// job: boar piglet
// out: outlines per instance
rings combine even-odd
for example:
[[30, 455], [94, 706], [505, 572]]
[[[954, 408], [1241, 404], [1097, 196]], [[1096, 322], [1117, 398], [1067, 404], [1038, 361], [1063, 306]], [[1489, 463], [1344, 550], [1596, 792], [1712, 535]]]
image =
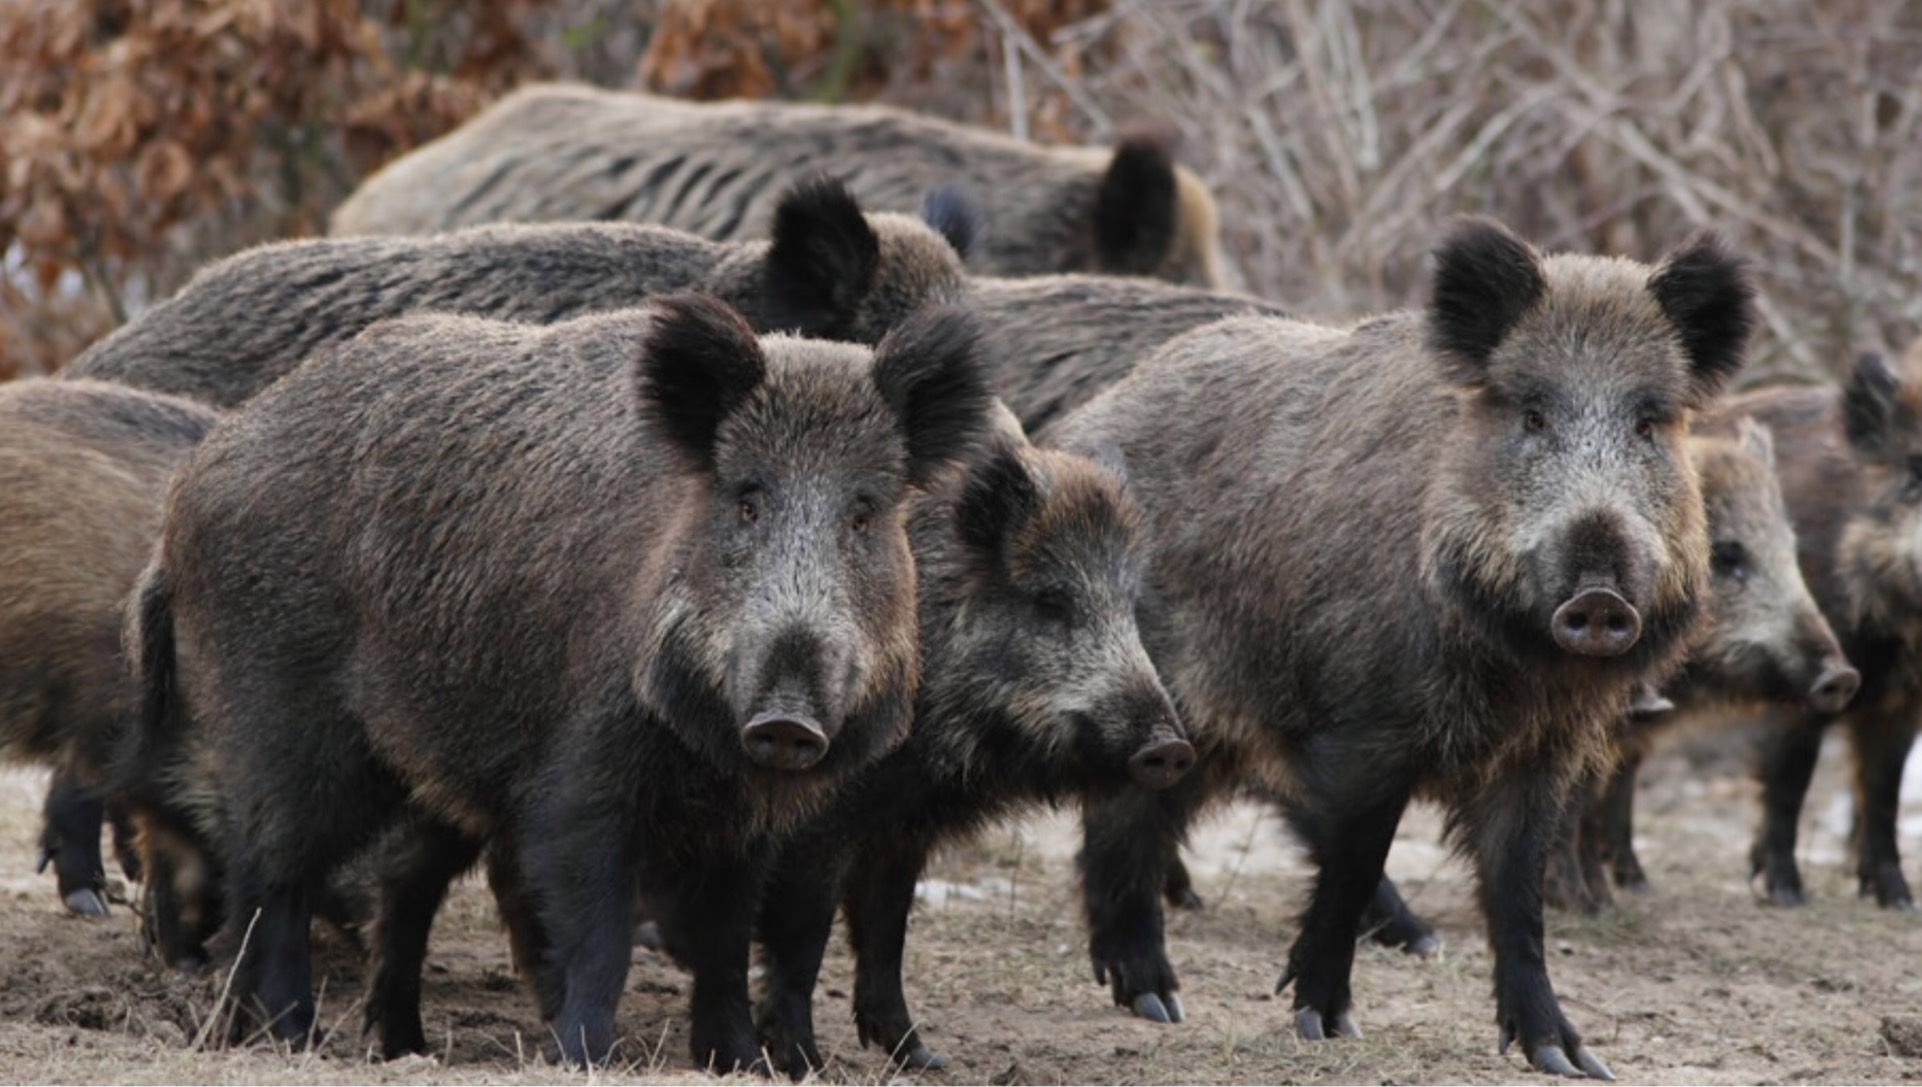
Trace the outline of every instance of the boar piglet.
[[752, 914], [769, 842], [813, 813], [837, 782], [898, 744], [909, 726], [918, 672], [914, 572], [905, 523], [905, 498], [978, 443], [990, 401], [972, 319], [941, 310], [909, 321], [875, 349], [754, 334], [738, 314], [710, 298], [690, 296], [543, 328], [444, 315], [385, 322], [274, 386], [212, 433], [179, 484], [129, 622], [148, 693], [147, 762], [198, 767], [215, 785], [196, 826], [221, 845], [233, 928], [249, 927], [233, 991], [278, 1037], [300, 1043], [314, 1030], [308, 916], [327, 875], [393, 826], [407, 839], [385, 853], [367, 1017], [387, 1055], [424, 1049], [418, 989], [428, 930], [448, 883], [490, 846], [521, 892], [503, 909], [562, 1057], [576, 1063], [607, 1059], [627, 967], [636, 867], [694, 888], [692, 1042], [696, 1063], [727, 1069], [757, 1060], [745, 982]]
[[[108, 912], [101, 839], [106, 797], [103, 779], [117, 736], [140, 700], [121, 657], [121, 602], [134, 586], [159, 529], [169, 479], [217, 419], [212, 410], [187, 401], [98, 382], [27, 380], [0, 386], [0, 594], [0, 760], [47, 764], [55, 771], [46, 802], [40, 865], [53, 865], [60, 895], [70, 911], [101, 916]], [[129, 878], [137, 874], [121, 819], [115, 819], [115, 842]]]
[[1669, 670], [1700, 615], [1710, 551], [1701, 496], [1685, 447], [1691, 413], [1709, 403], [1742, 362], [1753, 297], [1742, 265], [1709, 235], [1691, 239], [1654, 267], [1624, 259], [1541, 254], [1495, 222], [1466, 220], [1438, 246], [1430, 304], [1342, 329], [1261, 317], [1226, 320], [1172, 341], [1130, 376], [1041, 436], [1042, 442], [1080, 453], [1113, 444], [1127, 462], [1149, 553], [1143, 638], [1200, 754], [1195, 770], [1173, 788], [1088, 807], [1083, 865], [1092, 957], [1124, 1006], [1177, 987], [1162, 944], [1161, 896], [1172, 846], [1201, 804], [1258, 780], [1285, 798], [1320, 873], [1278, 987], [1292, 986], [1299, 1034], [1353, 1033], [1350, 983], [1358, 921], [1382, 888], [1383, 863], [1406, 803], [1419, 793], [1447, 806], [1451, 838], [1474, 864], [1494, 955], [1498, 1036], [1549, 1072], [1608, 1075], [1558, 1007], [1542, 952], [1541, 877], [1571, 787], [1601, 772], [1633, 689]]
[[1764, 820], [1751, 852], [1751, 872], [1775, 904], [1799, 905], [1806, 896], [1794, 855], [1800, 811], [1813, 775], [1823, 733], [1831, 721], [1844, 721], [1855, 753], [1855, 827], [1852, 835], [1860, 893], [1886, 908], [1913, 910], [1914, 898], [1902, 871], [1896, 833], [1903, 769], [1922, 717], [1922, 339], [1894, 367], [1877, 354], [1859, 357], [1845, 386], [1757, 390], [1728, 402], [1727, 412], [1749, 414], [1772, 430], [1785, 500], [1796, 533], [1801, 570], [1818, 604], [1862, 677], [1861, 690], [1838, 717], [1834, 707], [1815, 704], [1775, 712], [1763, 748]]
[[1771, 433], [1746, 415], [1730, 419], [1711, 414], [1697, 418], [1687, 447], [1701, 482], [1711, 543], [1706, 620], [1691, 640], [1682, 672], [1660, 688], [1668, 704], [1658, 714], [1632, 712], [1624, 727], [1620, 760], [1599, 787], [1588, 790], [1571, 825], [1573, 850], [1560, 850], [1549, 871], [1548, 897], [1551, 904], [1591, 914], [1610, 902], [1609, 873], [1621, 888], [1635, 892], [1648, 890], [1648, 880], [1632, 845], [1634, 776], [1645, 756], [1678, 718], [1672, 711], [1761, 701], [1785, 705], [1804, 705], [1817, 714], [1835, 714], [1847, 706], [1861, 682], [1812, 596], [1797, 563], [1796, 540], [1778, 479]]

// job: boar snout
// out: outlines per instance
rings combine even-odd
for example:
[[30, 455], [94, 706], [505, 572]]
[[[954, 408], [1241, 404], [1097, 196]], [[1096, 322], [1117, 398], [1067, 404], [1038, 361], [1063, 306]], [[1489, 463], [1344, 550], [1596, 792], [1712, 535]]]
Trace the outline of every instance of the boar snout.
[[1191, 743], [1172, 735], [1158, 735], [1147, 742], [1130, 758], [1128, 766], [1131, 777], [1136, 784], [1146, 788], [1156, 790], [1168, 788], [1180, 780], [1194, 765], [1195, 753]]
[[771, 711], [756, 716], [742, 728], [741, 739], [749, 758], [757, 764], [770, 769], [792, 772], [806, 770], [819, 762], [829, 750], [829, 738], [819, 723], [807, 716], [791, 712]]
[[1810, 708], [1820, 713], [1829, 714], [1839, 713], [1846, 708], [1861, 686], [1861, 674], [1845, 661], [1831, 661], [1826, 665], [1809, 690], [1807, 700]]
[[1583, 656], [1608, 657], [1623, 654], [1635, 645], [1640, 636], [1642, 623], [1639, 613], [1621, 594], [1609, 587], [1586, 587], [1557, 608], [1552, 619], [1552, 630], [1555, 641], [1566, 651]]

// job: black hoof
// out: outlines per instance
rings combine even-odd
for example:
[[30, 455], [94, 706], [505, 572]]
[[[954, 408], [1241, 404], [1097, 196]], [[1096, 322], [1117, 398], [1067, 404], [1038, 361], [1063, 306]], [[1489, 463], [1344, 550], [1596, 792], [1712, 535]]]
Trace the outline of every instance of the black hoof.
[[1296, 1031], [1299, 1038], [1312, 1041], [1321, 1041], [1333, 1036], [1361, 1039], [1362, 1034], [1349, 1013], [1343, 1012], [1334, 1017], [1332, 1021], [1325, 1020], [1321, 1012], [1313, 1008], [1302, 1008], [1296, 1012]]

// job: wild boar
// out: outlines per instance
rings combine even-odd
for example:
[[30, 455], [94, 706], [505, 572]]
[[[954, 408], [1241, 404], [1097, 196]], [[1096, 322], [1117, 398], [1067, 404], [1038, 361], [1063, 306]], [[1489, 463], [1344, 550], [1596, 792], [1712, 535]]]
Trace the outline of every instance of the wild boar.
[[648, 307], [540, 327], [441, 315], [386, 321], [271, 387], [211, 433], [175, 490], [156, 553], [131, 604], [129, 645], [147, 694], [137, 762], [202, 769], [220, 788], [191, 813], [198, 832], [221, 843], [233, 928], [247, 927], [232, 989], [279, 1038], [301, 1043], [315, 1025], [307, 939], [312, 902], [328, 873], [393, 827], [406, 836], [383, 872], [368, 1018], [388, 1055], [424, 1048], [418, 1009], [392, 999], [419, 990], [395, 968], [419, 961], [443, 891], [486, 847], [507, 859], [525, 892], [514, 938], [565, 1060], [605, 1060], [628, 962], [635, 878], [694, 886], [692, 1048], [697, 1062], [726, 1069], [758, 1059], [745, 983], [749, 927], [772, 838], [812, 814], [838, 781], [899, 743], [909, 722], [918, 671], [913, 570], [903, 515], [906, 496], [977, 445], [989, 403], [975, 325], [960, 311], [938, 310], [907, 322], [874, 349], [754, 334], [741, 316], [707, 297], [675, 296]]
[[1452, 838], [1474, 863], [1494, 954], [1499, 1041], [1519, 1040], [1532, 1065], [1565, 1075], [1609, 1075], [1559, 1009], [1542, 954], [1541, 881], [1556, 823], [1573, 786], [1607, 764], [1616, 726], [1637, 684], [1667, 671], [1698, 622], [1710, 550], [1699, 487], [1684, 448], [1691, 413], [1707, 405], [1742, 363], [1754, 302], [1743, 264], [1710, 235], [1691, 238], [1653, 267], [1625, 259], [1540, 254], [1495, 222], [1472, 218], [1454, 227], [1438, 248], [1429, 305], [1340, 328], [1265, 318], [1230, 319], [1182, 337], [1039, 439], [1074, 452], [1112, 444], [1128, 463], [1149, 553], [1143, 638], [1198, 750], [1197, 768], [1173, 788], [1088, 807], [1083, 862], [1092, 958], [1124, 1007], [1148, 992], [1168, 1001], [1178, 986], [1162, 945], [1160, 897], [1172, 848], [1198, 806], [1255, 778], [1287, 799], [1320, 874], [1278, 988], [1295, 985], [1296, 1030], [1307, 1038], [1354, 1033], [1350, 980], [1358, 920], [1381, 884], [1383, 862], [1406, 802], [1419, 793], [1446, 804]]

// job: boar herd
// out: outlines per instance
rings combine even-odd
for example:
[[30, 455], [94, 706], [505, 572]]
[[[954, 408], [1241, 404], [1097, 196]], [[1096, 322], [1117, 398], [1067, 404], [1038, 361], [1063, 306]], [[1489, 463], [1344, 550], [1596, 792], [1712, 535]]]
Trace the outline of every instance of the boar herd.
[[430, 928], [452, 881], [480, 866], [559, 1059], [607, 1060], [638, 923], [691, 972], [691, 1057], [712, 1069], [820, 1069], [812, 999], [836, 914], [849, 927], [858, 1035], [910, 1068], [944, 1063], [919, 1037], [902, 978], [909, 911], [930, 853], [1011, 812], [1078, 803], [1089, 955], [1117, 1004], [1163, 1023], [1184, 1017], [1162, 911], [1198, 905], [1179, 854], [1189, 824], [1213, 802], [1250, 795], [1279, 809], [1319, 871], [1279, 979], [1303, 1038], [1358, 1034], [1351, 969], [1360, 937], [1426, 952], [1437, 939], [1382, 871], [1403, 810], [1418, 796], [1444, 807], [1450, 840], [1473, 867], [1493, 953], [1497, 1040], [1547, 1073], [1612, 1078], [1556, 1001], [1543, 948], [1544, 902], [1590, 911], [1648, 883], [1631, 845], [1635, 768], [1678, 709], [1735, 702], [1763, 707], [1765, 814], [1749, 863], [1774, 902], [1801, 903], [1796, 827], [1825, 726], [1844, 720], [1855, 748], [1860, 887], [1885, 907], [1912, 908], [1895, 837], [1898, 788], [1922, 699], [1922, 348], [1895, 366], [1865, 355], [1843, 385], [1731, 393], [1756, 317], [1746, 264], [1712, 233], [1680, 239], [1657, 261], [1540, 252], [1492, 219], [1457, 220], [1436, 244], [1425, 305], [1334, 327], [1225, 288], [1213, 199], [1156, 139], [1052, 149], [889, 108], [685, 102], [571, 86], [532, 86], [372, 176], [335, 214], [332, 238], [269, 244], [216, 263], [48, 378], [0, 388], [0, 755], [52, 767], [41, 849], [70, 911], [108, 913], [102, 831], [139, 894], [142, 946], [171, 967], [231, 969], [232, 1036], [317, 1041], [312, 922], [369, 924], [365, 1025], [386, 1057], [425, 1050], [422, 975]]

